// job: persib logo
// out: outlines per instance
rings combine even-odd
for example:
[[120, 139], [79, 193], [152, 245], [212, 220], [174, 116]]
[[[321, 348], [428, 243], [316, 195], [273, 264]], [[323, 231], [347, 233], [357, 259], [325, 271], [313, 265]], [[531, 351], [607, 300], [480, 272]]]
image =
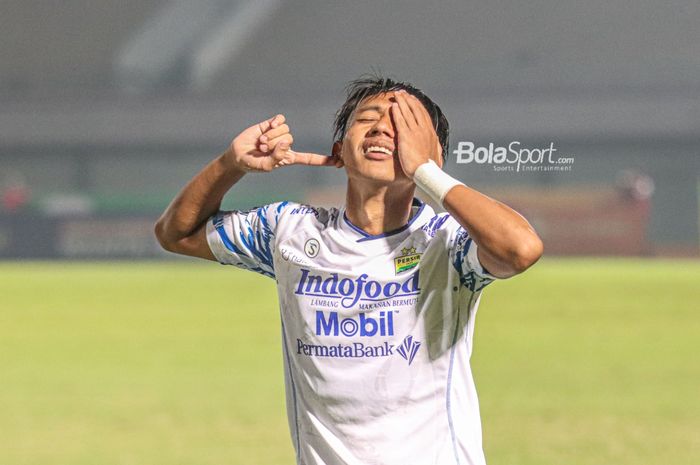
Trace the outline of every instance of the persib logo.
[[335, 336], [342, 335], [348, 337], [352, 337], [358, 335], [361, 337], [384, 336], [394, 336], [393, 315], [393, 311], [381, 311], [377, 317], [369, 317], [364, 312], [355, 317], [340, 318], [337, 311], [329, 311], [326, 317], [325, 312], [316, 310], [316, 336]]
[[323, 276], [311, 274], [309, 270], [301, 268], [301, 276], [294, 294], [340, 299], [343, 308], [349, 308], [361, 301], [382, 301], [390, 298], [420, 295], [419, 280], [419, 269], [401, 281], [391, 281], [382, 283], [372, 280], [368, 280], [368, 274], [363, 274], [354, 279], [346, 278], [340, 279], [337, 273], [333, 273], [324, 280]]
[[420, 260], [421, 254], [416, 252], [416, 247], [411, 247], [409, 248], [403, 248], [400, 256], [394, 258], [395, 270], [395, 274], [399, 274], [406, 271], [416, 267]]

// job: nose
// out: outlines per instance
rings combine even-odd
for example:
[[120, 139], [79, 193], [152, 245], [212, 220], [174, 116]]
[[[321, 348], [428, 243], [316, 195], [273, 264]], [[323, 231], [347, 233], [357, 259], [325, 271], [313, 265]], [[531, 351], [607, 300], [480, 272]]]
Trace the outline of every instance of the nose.
[[383, 135], [389, 138], [393, 139], [395, 132], [392, 120], [390, 114], [390, 110], [388, 107], [382, 114], [378, 121], [370, 128], [369, 136], [376, 136]]

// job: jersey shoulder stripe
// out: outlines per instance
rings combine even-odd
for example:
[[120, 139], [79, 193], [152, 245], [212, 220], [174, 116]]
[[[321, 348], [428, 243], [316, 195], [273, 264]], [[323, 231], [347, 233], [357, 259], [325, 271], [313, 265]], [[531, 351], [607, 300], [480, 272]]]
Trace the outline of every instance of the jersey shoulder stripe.
[[222, 264], [232, 265], [253, 271], [271, 277], [275, 277], [273, 256], [276, 233], [280, 222], [285, 212], [295, 204], [285, 201], [266, 205], [247, 210], [220, 211], [213, 215], [207, 223], [206, 237], [211, 250], [217, 260]]

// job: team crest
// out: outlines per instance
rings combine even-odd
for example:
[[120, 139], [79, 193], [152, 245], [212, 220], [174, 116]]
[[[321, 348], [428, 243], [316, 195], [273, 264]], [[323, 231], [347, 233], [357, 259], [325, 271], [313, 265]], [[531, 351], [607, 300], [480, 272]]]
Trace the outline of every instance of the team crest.
[[395, 270], [396, 275], [416, 267], [420, 260], [421, 254], [416, 252], [415, 246], [408, 248], [402, 248], [400, 256], [394, 258]]

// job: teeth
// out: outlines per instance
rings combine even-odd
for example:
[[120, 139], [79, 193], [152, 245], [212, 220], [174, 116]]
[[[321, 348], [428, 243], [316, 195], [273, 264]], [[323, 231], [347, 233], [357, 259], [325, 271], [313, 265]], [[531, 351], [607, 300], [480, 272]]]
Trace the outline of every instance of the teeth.
[[371, 152], [379, 152], [384, 153], [388, 155], [393, 155], [392, 151], [386, 148], [377, 146], [370, 146], [366, 151], [366, 153]]

